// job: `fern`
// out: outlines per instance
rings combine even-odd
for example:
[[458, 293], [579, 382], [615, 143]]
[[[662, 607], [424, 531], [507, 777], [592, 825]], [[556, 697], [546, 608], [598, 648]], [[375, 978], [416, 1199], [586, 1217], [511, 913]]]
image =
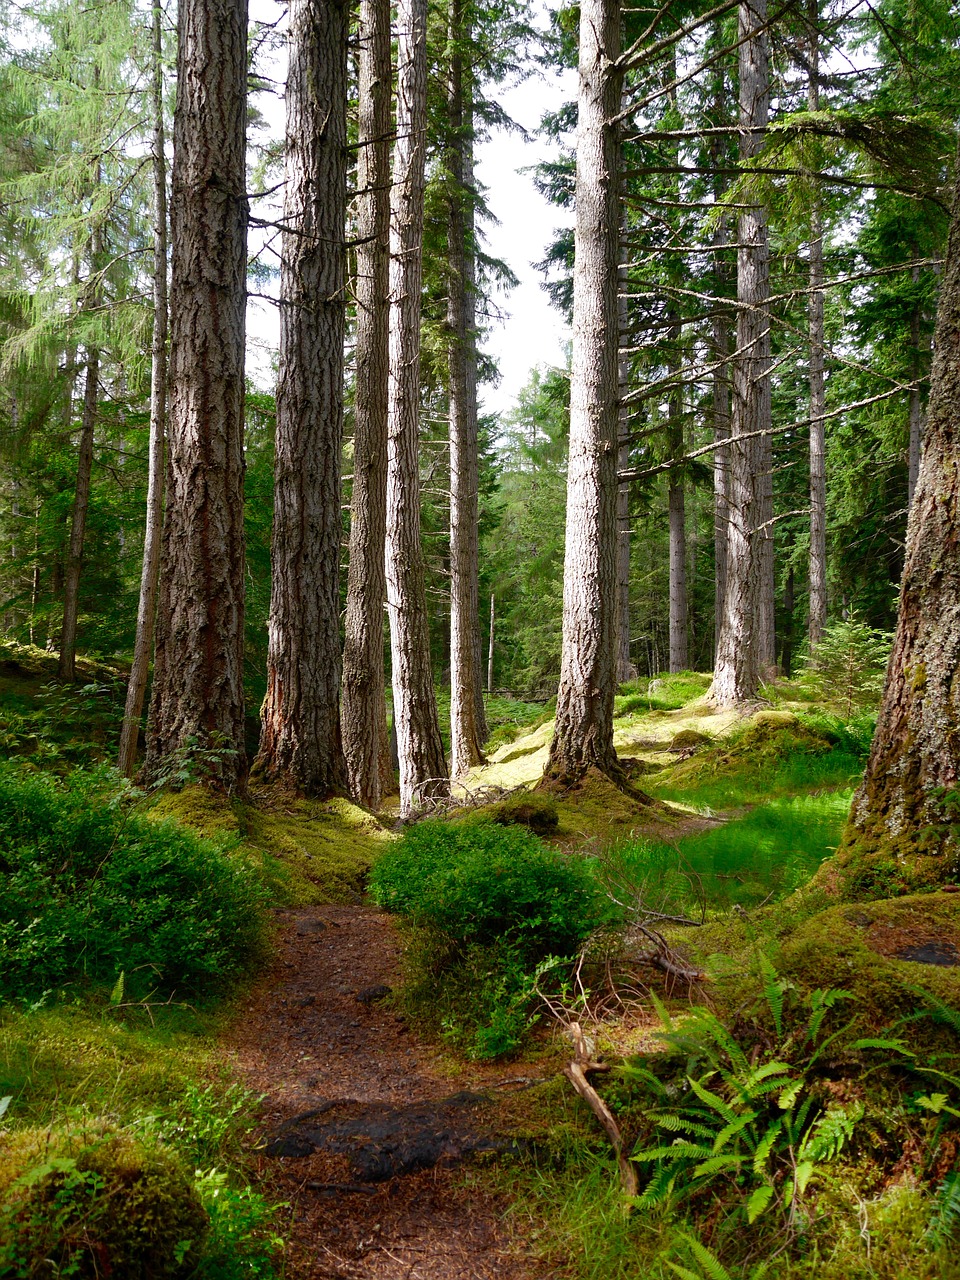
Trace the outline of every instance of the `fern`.
[[960, 1225], [960, 1172], [950, 1172], [939, 1188], [936, 1204], [927, 1229], [927, 1238], [935, 1249], [952, 1242]]

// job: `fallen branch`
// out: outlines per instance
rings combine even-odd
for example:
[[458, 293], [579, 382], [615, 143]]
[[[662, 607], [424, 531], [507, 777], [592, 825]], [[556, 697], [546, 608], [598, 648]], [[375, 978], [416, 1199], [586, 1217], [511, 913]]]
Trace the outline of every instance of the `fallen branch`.
[[[611, 1142], [618, 1162], [623, 1190], [629, 1198], [638, 1194], [638, 1183], [635, 1165], [624, 1155], [622, 1136], [615, 1119], [603, 1100], [587, 1079], [586, 1072], [604, 1069], [602, 1065], [592, 1061], [580, 1023], [574, 1022], [569, 1025], [569, 1031], [573, 1039], [575, 1054], [574, 1061], [564, 1068], [564, 1073], [571, 1082], [578, 1093], [587, 1103], [600, 1123]], [[632, 1207], [628, 1201], [627, 1208]]]

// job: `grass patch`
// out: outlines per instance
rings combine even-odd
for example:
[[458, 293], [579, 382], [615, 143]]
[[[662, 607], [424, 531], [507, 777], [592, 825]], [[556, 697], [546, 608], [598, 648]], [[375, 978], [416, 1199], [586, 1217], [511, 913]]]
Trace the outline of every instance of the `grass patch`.
[[705, 813], [763, 803], [773, 796], [790, 796], [828, 789], [848, 789], [858, 782], [865, 763], [864, 739], [853, 731], [842, 735], [838, 727], [844, 722], [824, 717], [799, 717], [789, 712], [761, 712], [741, 729], [660, 774], [644, 780], [649, 790], [661, 799], [694, 807]]
[[712, 682], [712, 674], [684, 671], [630, 682], [621, 686], [619, 695], [614, 699], [614, 716], [619, 717], [653, 711], [675, 711], [706, 694]]
[[712, 829], [685, 837], [670, 844], [642, 840], [623, 845], [607, 856], [615, 859], [632, 882], [656, 887], [656, 891], [689, 912], [702, 898], [710, 911], [728, 912], [735, 904], [750, 909], [771, 896], [779, 899], [807, 882], [838, 844], [852, 798], [851, 790], [778, 799]]

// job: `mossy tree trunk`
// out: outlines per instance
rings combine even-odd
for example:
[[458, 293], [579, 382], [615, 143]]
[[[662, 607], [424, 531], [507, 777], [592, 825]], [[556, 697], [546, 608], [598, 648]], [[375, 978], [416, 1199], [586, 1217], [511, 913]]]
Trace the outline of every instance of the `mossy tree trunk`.
[[877, 893], [894, 873], [910, 886], [955, 877], [960, 863], [960, 838], [950, 797], [956, 795], [960, 773], [960, 167], [958, 175], [936, 327], [925, 445], [909, 520], [897, 626], [876, 733], [864, 780], [855, 797], [839, 859], [860, 875], [853, 887]]

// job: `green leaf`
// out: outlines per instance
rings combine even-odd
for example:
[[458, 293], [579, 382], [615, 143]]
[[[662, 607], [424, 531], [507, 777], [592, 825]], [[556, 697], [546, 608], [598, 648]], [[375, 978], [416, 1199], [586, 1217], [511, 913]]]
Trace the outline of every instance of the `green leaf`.
[[774, 1188], [772, 1184], [765, 1184], [756, 1188], [750, 1197], [747, 1204], [747, 1212], [748, 1222], [752, 1224], [768, 1207], [774, 1194]]
[[737, 1117], [735, 1112], [722, 1098], [708, 1090], [699, 1082], [688, 1076], [688, 1083], [695, 1094], [704, 1102], [729, 1122], [733, 1122]]
[[802, 1079], [789, 1084], [780, 1095], [778, 1099], [778, 1105], [781, 1110], [788, 1111], [795, 1105], [798, 1096], [805, 1083]]
[[762, 1174], [776, 1139], [783, 1126], [783, 1118], [777, 1118], [770, 1125], [758, 1145], [754, 1154], [753, 1167], [756, 1174]]
[[713, 1152], [718, 1154], [732, 1137], [739, 1133], [757, 1118], [758, 1114], [755, 1110], [743, 1113], [739, 1118], [725, 1126], [717, 1135], [713, 1144]]
[[125, 972], [121, 970], [112, 990], [109, 998], [111, 1006], [116, 1006], [122, 1003], [124, 996], [125, 976]]
[[7, 1111], [13, 1099], [12, 1095], [8, 1095], [0, 1098], [0, 1118], [2, 1118]]
[[693, 1171], [693, 1177], [708, 1178], [721, 1171], [731, 1169], [738, 1170], [744, 1162], [744, 1157], [732, 1154], [714, 1156], [696, 1166]]
[[798, 1195], [802, 1195], [806, 1188], [812, 1175], [814, 1174], [816, 1166], [812, 1161], [803, 1161], [797, 1165], [796, 1172], [796, 1186]]

